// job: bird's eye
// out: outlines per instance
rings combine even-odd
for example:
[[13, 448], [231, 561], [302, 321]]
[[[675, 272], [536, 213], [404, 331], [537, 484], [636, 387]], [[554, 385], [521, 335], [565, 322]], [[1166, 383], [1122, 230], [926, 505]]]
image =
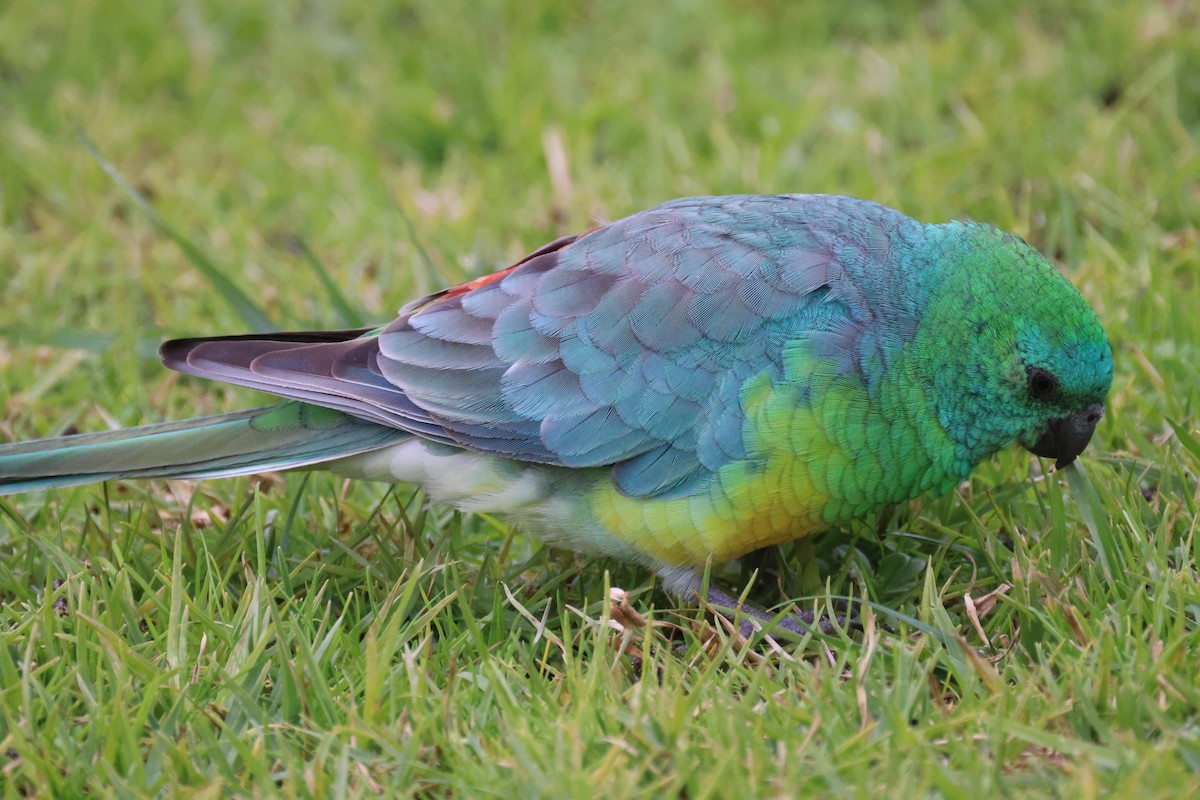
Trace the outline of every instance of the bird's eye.
[[1059, 386], [1058, 381], [1049, 371], [1039, 367], [1031, 367], [1027, 369], [1029, 394], [1037, 400], [1045, 400], [1051, 398], [1057, 391]]

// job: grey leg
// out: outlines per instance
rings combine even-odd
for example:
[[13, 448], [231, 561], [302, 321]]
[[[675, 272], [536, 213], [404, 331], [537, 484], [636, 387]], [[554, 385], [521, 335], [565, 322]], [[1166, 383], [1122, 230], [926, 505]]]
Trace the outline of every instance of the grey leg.
[[[742, 618], [739, 622], [739, 633], [748, 637], [757, 629], [775, 621], [778, 615], [771, 614], [753, 604], [740, 602], [737, 598], [714, 586], [709, 586], [705, 602], [720, 609], [726, 609], [740, 613]], [[823, 615], [815, 621], [812, 611], [798, 611], [780, 617], [774, 627], [802, 636], [808, 633], [814, 628], [826, 634], [834, 634], [837, 622], [845, 623], [844, 618], [839, 618], [835, 621]], [[753, 624], [752, 619], [761, 622], [760, 627]]]
[[[760, 628], [774, 622], [777, 615], [773, 615], [750, 603], [744, 603], [714, 585], [709, 586], [705, 595], [701, 593], [703, 577], [701, 572], [692, 568], [676, 566], [664, 566], [657, 569], [664, 588], [668, 593], [685, 602], [703, 601], [708, 605], [735, 613], [740, 612], [739, 633], [748, 637]], [[774, 627], [802, 636], [808, 633], [814, 628], [826, 634], [834, 634], [837, 624], [854, 626], [856, 621], [849, 607], [844, 615], [831, 619], [823, 615], [816, 621], [812, 612], [802, 611], [782, 616]]]

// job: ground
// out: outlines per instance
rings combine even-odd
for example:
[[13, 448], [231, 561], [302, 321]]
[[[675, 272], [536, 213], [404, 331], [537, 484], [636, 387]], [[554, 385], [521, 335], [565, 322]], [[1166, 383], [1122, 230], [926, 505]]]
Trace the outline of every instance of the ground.
[[111, 484], [0, 499], [0, 783], [4, 796], [178, 796], [667, 797], [1109, 795], [1180, 797], [1200, 791], [1200, 582], [1196, 575], [1200, 425], [1200, 11], [1186, 2], [995, 4], [930, 3], [508, 2], [46, 2], [12, 0], [0, 9], [0, 441], [128, 425], [260, 404], [260, 395], [168, 374], [153, 355], [163, 337], [382, 322], [411, 297], [500, 268], [545, 241], [680, 195], [737, 192], [833, 192], [875, 199], [928, 222], [968, 216], [1017, 232], [1055, 261], [1097, 309], [1115, 346], [1116, 378], [1106, 418], [1079, 469], [1046, 478], [1024, 451], [988, 462], [957, 492], [751, 559], [721, 576], [735, 586], [760, 569], [750, 595], [761, 602], [852, 594], [873, 603], [860, 632], [742, 647], [700, 611], [676, 607], [643, 571], [547, 549], [496, 519], [429, 509], [415, 489], [345, 484], [320, 474], [187, 483]]

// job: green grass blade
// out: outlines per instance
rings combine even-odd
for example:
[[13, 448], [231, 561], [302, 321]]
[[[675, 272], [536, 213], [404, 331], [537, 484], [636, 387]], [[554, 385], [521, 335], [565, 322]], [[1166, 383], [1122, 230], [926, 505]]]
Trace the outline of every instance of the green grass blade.
[[261, 307], [256, 304], [232, 281], [190, 240], [163, 219], [144, 196], [126, 180], [120, 171], [101, 152], [85, 131], [79, 129], [77, 136], [83, 147], [111, 179], [133, 202], [146, 216], [158, 230], [172, 240], [180, 247], [191, 262], [210, 282], [224, 300], [243, 320], [253, 332], [268, 332], [278, 330]]
[[363, 315], [350, 303], [335, 281], [331, 277], [323, 264], [302, 239], [296, 238], [295, 244], [303, 257], [305, 262], [313, 271], [322, 285], [331, 306], [337, 314], [340, 326], [348, 328], [360, 328], [367, 325]]

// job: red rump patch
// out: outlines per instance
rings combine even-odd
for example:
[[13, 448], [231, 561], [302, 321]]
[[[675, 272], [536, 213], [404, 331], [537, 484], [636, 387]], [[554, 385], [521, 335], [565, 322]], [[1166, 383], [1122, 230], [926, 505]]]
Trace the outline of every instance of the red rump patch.
[[401, 309], [401, 314], [415, 314], [439, 302], [455, 298], [502, 279], [531, 260], [540, 256], [555, 252], [577, 240], [581, 236], [573, 235], [559, 238], [534, 251], [512, 266], [500, 271], [474, 279], [468, 282], [441, 290], [411, 303]]
[[517, 268], [518, 264], [495, 273], [483, 276], [462, 284], [446, 289], [440, 299], [448, 299], [462, 295], [480, 287], [486, 285], [503, 278]]
[[563, 236], [551, 242], [534, 251], [509, 268], [471, 280], [471, 281], [448, 288], [430, 298], [431, 299], [443, 300], [457, 297], [501, 279], [529, 261], [539, 256], [556, 251], [568, 245], [578, 239], [580, 235]]

